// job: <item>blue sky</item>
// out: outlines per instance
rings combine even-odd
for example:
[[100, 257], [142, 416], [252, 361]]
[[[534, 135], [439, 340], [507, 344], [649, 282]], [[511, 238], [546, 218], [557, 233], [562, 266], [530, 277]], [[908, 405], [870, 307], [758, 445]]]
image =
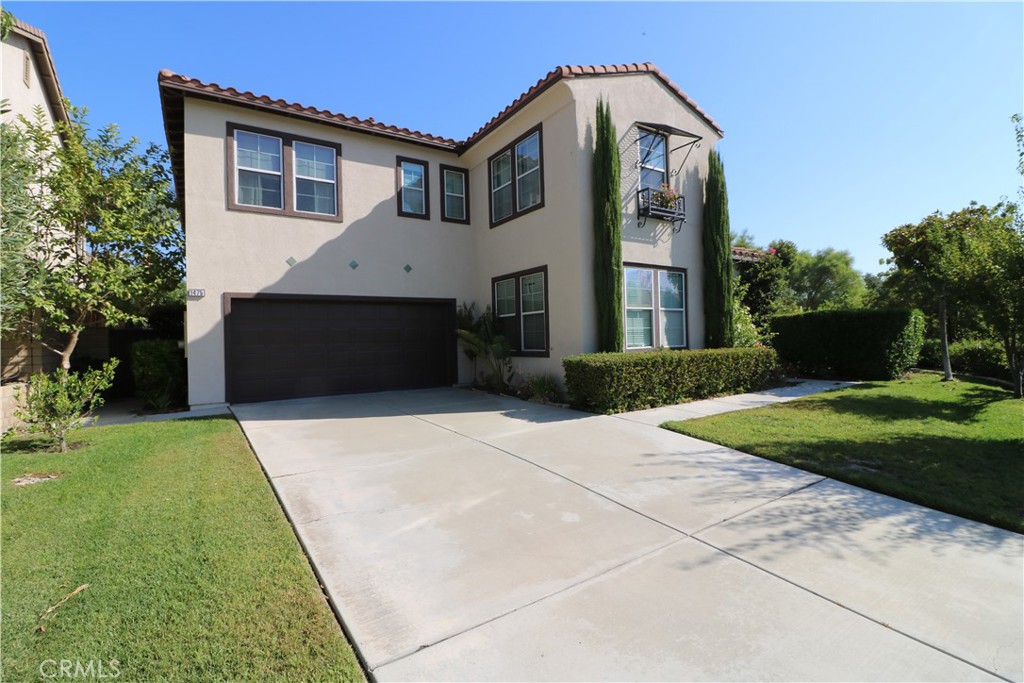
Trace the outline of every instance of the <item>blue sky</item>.
[[723, 127], [727, 136], [719, 145], [726, 168], [733, 229], [749, 231], [759, 243], [785, 237], [804, 249], [838, 248], [850, 250], [860, 271], [877, 272], [886, 253], [879, 240], [887, 230], [937, 210], [954, 211], [974, 200], [990, 204], [1015, 195], [1020, 184], [1011, 115], [1024, 109], [1024, 5], [969, 3], [520, 3], [275, 3], [7, 2], [10, 12], [47, 33], [65, 96], [90, 109], [92, 123], [117, 122], [126, 134], [164, 144], [156, 77], [161, 68], [224, 85], [458, 139], [465, 138], [556, 65], [655, 62]]

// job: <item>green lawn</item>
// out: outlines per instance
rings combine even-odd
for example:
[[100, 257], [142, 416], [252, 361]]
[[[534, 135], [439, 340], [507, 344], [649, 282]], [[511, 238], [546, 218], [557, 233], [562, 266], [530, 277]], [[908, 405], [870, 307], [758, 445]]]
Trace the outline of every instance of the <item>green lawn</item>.
[[[314, 575], [255, 458], [234, 420], [224, 418], [91, 428], [73, 434], [73, 451], [64, 455], [31, 451], [26, 441], [5, 444], [0, 467], [2, 478], [2, 661], [4, 681], [44, 680], [39, 666], [47, 660], [79, 660], [83, 666], [102, 661], [109, 678], [112, 660], [124, 681], [363, 681], [362, 671], [319, 588]], [[27, 473], [60, 473], [60, 478], [23, 487], [11, 481]], [[40, 621], [45, 611], [84, 583], [89, 586]], [[44, 664], [44, 672], [52, 676], [60, 664]]]
[[965, 381], [945, 383], [935, 374], [916, 374], [906, 380], [869, 383], [766, 408], [743, 411], [662, 425], [672, 430], [940, 510], [1024, 533], [1024, 400], [1015, 400], [1007, 390]]

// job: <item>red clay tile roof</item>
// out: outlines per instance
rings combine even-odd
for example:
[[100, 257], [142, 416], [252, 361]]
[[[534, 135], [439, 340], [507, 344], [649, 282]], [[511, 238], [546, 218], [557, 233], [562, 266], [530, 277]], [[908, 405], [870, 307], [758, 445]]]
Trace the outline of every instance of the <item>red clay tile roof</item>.
[[56, 119], [65, 123], [70, 121], [68, 113], [47, 40], [44, 32], [37, 28], [28, 24], [13, 16], [12, 32], [20, 35], [29, 40], [39, 68], [46, 94]]
[[756, 262], [762, 259], [764, 255], [763, 251], [756, 249], [735, 246], [731, 248], [731, 253], [733, 260], [748, 262]]
[[382, 124], [371, 119], [362, 119], [285, 101], [281, 99], [273, 99], [266, 95], [257, 95], [249, 91], [240, 91], [232, 87], [223, 87], [215, 83], [209, 83], [177, 74], [165, 68], [159, 72], [158, 82], [161, 88], [171, 88], [202, 96], [208, 96], [214, 99], [271, 110], [303, 118], [310, 118], [373, 134], [379, 134], [413, 142], [424, 143], [448, 149], [454, 149], [458, 143], [454, 140], [409, 129]]
[[485, 136], [542, 92], [560, 80], [568, 78], [649, 73], [657, 78], [682, 101], [693, 109], [700, 117], [720, 134], [725, 134], [717, 123], [692, 100], [655, 65], [648, 62], [641, 64], [609, 65], [601, 66], [560, 66], [549, 73], [468, 138], [462, 145], [463, 149], [468, 148]]

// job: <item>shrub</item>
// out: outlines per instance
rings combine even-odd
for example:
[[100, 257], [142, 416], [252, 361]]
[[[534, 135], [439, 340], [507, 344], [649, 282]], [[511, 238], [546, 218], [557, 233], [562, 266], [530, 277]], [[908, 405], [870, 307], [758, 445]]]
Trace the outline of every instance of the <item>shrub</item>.
[[177, 341], [168, 339], [140, 340], [131, 345], [132, 371], [137, 394], [145, 400], [148, 406], [156, 410], [168, 410], [172, 408], [184, 406], [187, 400], [187, 367], [183, 352], [178, 346]]
[[773, 344], [783, 361], [798, 373], [811, 376], [859, 379], [895, 379], [903, 375], [918, 360], [923, 340], [924, 318], [920, 312], [900, 309], [857, 309], [821, 311], [779, 316], [772, 318]]
[[942, 355], [941, 340], [932, 338], [924, 339], [917, 363], [917, 367], [931, 369], [942, 369]]
[[558, 378], [554, 374], [548, 373], [533, 375], [527, 375], [523, 384], [520, 388], [520, 394], [522, 398], [529, 399], [537, 399], [545, 402], [552, 403], [561, 402], [562, 398], [562, 393]]
[[514, 370], [511, 359], [511, 347], [506, 337], [500, 333], [500, 323], [489, 307], [480, 317], [472, 322], [473, 306], [467, 307], [463, 304], [464, 311], [458, 312], [459, 326], [456, 330], [457, 340], [469, 358], [473, 360], [475, 373], [477, 358], [483, 359], [487, 370], [480, 373], [481, 385], [488, 389], [501, 393], [507, 392], [514, 376]]
[[951, 365], [955, 371], [987, 377], [998, 378], [1005, 378], [1009, 371], [1004, 347], [995, 340], [966, 340], [951, 344], [949, 349]]
[[101, 394], [112, 382], [119, 360], [114, 357], [100, 368], [81, 373], [69, 372], [61, 367], [50, 374], [38, 374], [30, 377], [24, 399], [24, 407], [16, 410], [16, 416], [25, 422], [29, 432], [41, 432], [59, 442], [59, 448], [62, 453], [67, 451], [67, 436], [73, 430], [81, 426], [82, 419], [104, 403]]
[[585, 354], [563, 358], [567, 390], [576, 406], [596, 412], [611, 413], [673, 404], [720, 394], [735, 393], [763, 388], [777, 381], [780, 375], [778, 359], [774, 350], [766, 348], [731, 348], [723, 349], [688, 351], [661, 350], [647, 352]]

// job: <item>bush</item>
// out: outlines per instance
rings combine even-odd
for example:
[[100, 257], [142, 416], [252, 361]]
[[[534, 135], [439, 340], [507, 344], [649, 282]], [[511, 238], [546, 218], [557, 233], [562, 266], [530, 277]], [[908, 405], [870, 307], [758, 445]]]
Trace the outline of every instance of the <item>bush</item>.
[[562, 394], [558, 379], [554, 374], [548, 373], [533, 375], [527, 375], [521, 387], [519, 388], [520, 396], [525, 399], [535, 399], [549, 403], [560, 403], [562, 399]]
[[949, 350], [951, 364], [954, 371], [994, 378], [1005, 378], [1009, 371], [1004, 348], [1001, 344], [993, 340], [966, 340], [951, 344]]
[[60, 453], [67, 452], [67, 436], [73, 430], [81, 426], [82, 419], [104, 403], [101, 394], [112, 383], [115, 370], [119, 362], [116, 358], [104, 364], [102, 368], [76, 373], [60, 368], [50, 374], [38, 374], [30, 377], [24, 399], [24, 407], [16, 410], [16, 416], [27, 424], [27, 431], [43, 433], [59, 442]]
[[185, 405], [187, 400], [187, 367], [183, 352], [178, 346], [178, 341], [167, 339], [155, 339], [135, 342], [131, 347], [131, 355], [132, 371], [137, 394], [146, 400], [148, 406], [157, 410], [167, 410]]
[[923, 342], [924, 316], [918, 311], [895, 309], [825, 310], [772, 318], [773, 344], [783, 361], [801, 375], [872, 380], [886, 380], [899, 378], [918, 360]]
[[917, 363], [917, 367], [931, 369], [942, 369], [942, 355], [941, 340], [937, 339], [929, 338], [924, 340]]
[[771, 348], [731, 348], [710, 350], [682, 351], [661, 350], [646, 352], [585, 354], [563, 358], [567, 390], [576, 406], [596, 412], [611, 413], [674, 404], [721, 394], [736, 393], [764, 388], [777, 381], [780, 375], [778, 357]]

